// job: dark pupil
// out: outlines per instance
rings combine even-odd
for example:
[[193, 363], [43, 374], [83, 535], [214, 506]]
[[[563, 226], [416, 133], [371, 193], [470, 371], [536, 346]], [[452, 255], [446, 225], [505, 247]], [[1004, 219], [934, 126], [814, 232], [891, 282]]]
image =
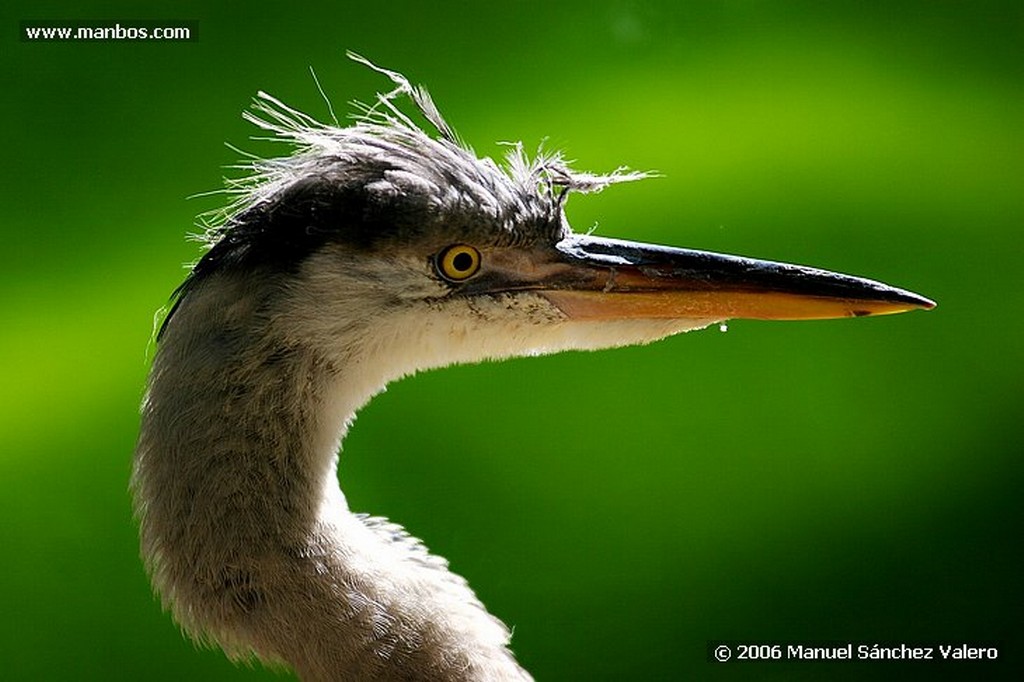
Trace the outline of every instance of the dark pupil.
[[453, 267], [460, 272], [464, 272], [470, 269], [473, 263], [473, 257], [468, 253], [463, 252], [455, 255], [452, 261]]

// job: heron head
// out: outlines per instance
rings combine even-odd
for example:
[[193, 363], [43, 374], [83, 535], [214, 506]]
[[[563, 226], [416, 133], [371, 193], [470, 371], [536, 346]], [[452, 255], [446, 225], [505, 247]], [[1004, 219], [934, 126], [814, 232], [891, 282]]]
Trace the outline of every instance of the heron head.
[[[277, 338], [315, 345], [349, 357], [390, 357], [391, 376], [453, 362], [645, 342], [732, 318], [805, 319], [888, 314], [935, 305], [921, 296], [870, 280], [795, 265], [583, 235], [572, 232], [564, 213], [565, 198], [645, 176], [620, 170], [604, 175], [574, 172], [556, 153], [528, 158], [519, 144], [511, 146], [503, 167], [462, 145], [426, 94], [395, 73], [379, 69], [398, 85], [351, 127], [324, 125], [262, 93], [248, 119], [297, 146], [293, 155], [253, 162], [253, 174], [238, 184], [239, 198], [209, 235], [210, 247], [179, 292], [179, 302], [212, 278], [230, 277], [248, 282], [241, 290], [260, 291], [253, 313]], [[439, 134], [430, 136], [394, 106], [397, 95], [408, 95]]]

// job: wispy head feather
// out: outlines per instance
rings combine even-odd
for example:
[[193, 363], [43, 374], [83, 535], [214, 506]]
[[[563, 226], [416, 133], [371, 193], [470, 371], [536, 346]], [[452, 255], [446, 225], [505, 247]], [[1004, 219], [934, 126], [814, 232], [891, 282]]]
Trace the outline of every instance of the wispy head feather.
[[[360, 105], [352, 126], [343, 127], [326, 124], [287, 105], [266, 92], [259, 91], [250, 110], [243, 113], [245, 119], [270, 134], [268, 140], [292, 145], [291, 153], [280, 157], [263, 158], [242, 153], [248, 158], [232, 167], [246, 171], [244, 177], [226, 180], [226, 192], [235, 196], [227, 207], [206, 216], [204, 241], [211, 247], [221, 239], [237, 217], [281, 194], [299, 180], [349, 166], [353, 172], [388, 166], [422, 176], [422, 181], [436, 185], [439, 179], [467, 194], [485, 213], [502, 222], [538, 218], [540, 214], [555, 223], [568, 194], [597, 192], [612, 184], [642, 179], [650, 175], [620, 167], [607, 175], [575, 171], [559, 152], [539, 149], [531, 159], [521, 143], [511, 143], [501, 166], [489, 158], [479, 158], [459, 137], [440, 112], [425, 88], [412, 85], [402, 74], [378, 66], [361, 56], [349, 51], [348, 57], [388, 77], [396, 86], [387, 93], [378, 93], [372, 106]], [[421, 128], [397, 104], [403, 97], [411, 100], [416, 112], [434, 128], [433, 136]], [[437, 186], [441, 203], [448, 188]]]

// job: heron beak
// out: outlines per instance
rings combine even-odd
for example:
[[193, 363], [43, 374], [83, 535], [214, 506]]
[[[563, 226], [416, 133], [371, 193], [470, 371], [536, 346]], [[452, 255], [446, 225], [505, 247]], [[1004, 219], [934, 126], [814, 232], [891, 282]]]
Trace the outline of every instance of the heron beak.
[[786, 320], [839, 318], [889, 314], [936, 307], [934, 302], [914, 293], [871, 280], [808, 267], [728, 255], [574, 234], [556, 244], [558, 262], [547, 272], [540, 292], [570, 318], [597, 320], [624, 319], [694, 319], [718, 321], [737, 318]]

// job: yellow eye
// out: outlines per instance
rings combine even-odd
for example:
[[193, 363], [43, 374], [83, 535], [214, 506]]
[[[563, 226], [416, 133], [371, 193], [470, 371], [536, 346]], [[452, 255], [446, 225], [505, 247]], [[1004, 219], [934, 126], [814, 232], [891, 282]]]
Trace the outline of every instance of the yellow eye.
[[460, 281], [465, 280], [477, 273], [481, 264], [481, 257], [478, 250], [468, 245], [462, 244], [458, 244], [447, 247], [436, 259], [436, 266], [440, 274], [445, 278], [452, 281]]

